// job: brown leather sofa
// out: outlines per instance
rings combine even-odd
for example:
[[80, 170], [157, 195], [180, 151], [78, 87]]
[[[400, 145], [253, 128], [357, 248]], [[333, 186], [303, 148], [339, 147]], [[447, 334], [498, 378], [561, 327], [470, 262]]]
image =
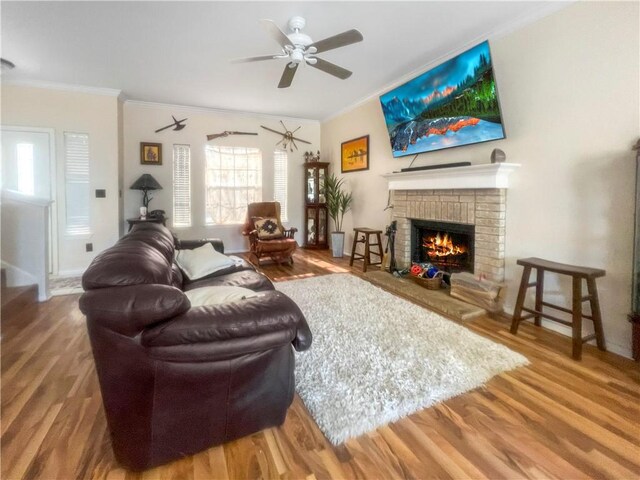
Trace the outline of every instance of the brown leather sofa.
[[[275, 290], [270, 280], [245, 262], [194, 282], [187, 281], [173, 262], [174, 248], [195, 248], [204, 242], [176, 242], [168, 229], [159, 224], [140, 224], [111, 247], [96, 257], [83, 276], [84, 293], [80, 300], [80, 309], [85, 314], [113, 447], [117, 460], [128, 469], [141, 470], [182, 457], [283, 422], [294, 395], [294, 348], [299, 351], [309, 348], [312, 337], [303, 314], [291, 299]], [[207, 285], [231, 285], [242, 286], [263, 293], [238, 302], [192, 308], [183, 291]], [[213, 241], [214, 248], [223, 253], [222, 243]]]

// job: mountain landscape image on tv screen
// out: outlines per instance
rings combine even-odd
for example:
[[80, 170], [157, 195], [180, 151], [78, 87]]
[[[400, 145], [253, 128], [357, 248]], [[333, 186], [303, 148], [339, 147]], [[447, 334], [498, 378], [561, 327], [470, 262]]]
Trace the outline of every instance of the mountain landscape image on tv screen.
[[488, 42], [484, 42], [426, 72], [380, 97], [382, 107], [394, 157], [414, 154], [505, 138]]

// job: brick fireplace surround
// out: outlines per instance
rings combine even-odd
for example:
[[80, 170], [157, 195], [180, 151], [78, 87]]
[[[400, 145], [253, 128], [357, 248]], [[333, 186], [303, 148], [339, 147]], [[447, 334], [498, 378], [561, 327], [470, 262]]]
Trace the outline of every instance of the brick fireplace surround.
[[484, 273], [489, 278], [496, 281], [504, 281], [506, 189], [432, 189], [430, 190], [397, 190], [392, 192], [393, 219], [397, 221], [397, 231], [395, 247], [397, 264], [403, 268], [411, 264], [411, 219], [442, 221], [475, 225], [475, 241], [474, 274]]
[[508, 176], [520, 166], [516, 164], [500, 163], [502, 164], [488, 164], [413, 172], [394, 173], [386, 175], [392, 195], [393, 219], [397, 221], [397, 230], [395, 248], [396, 261], [400, 268], [405, 268], [411, 264], [411, 219], [459, 223], [475, 226], [474, 275], [483, 274], [492, 281], [503, 282], [505, 273], [505, 249], [506, 205], [508, 182]]

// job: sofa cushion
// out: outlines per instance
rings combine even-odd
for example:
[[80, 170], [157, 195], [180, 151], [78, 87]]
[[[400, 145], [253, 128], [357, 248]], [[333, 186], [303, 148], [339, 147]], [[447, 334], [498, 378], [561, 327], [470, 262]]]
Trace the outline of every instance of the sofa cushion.
[[259, 293], [242, 287], [232, 286], [207, 286], [186, 291], [185, 294], [188, 298], [192, 307], [221, 304], [240, 301], [260, 294]]
[[176, 251], [175, 260], [186, 276], [191, 280], [196, 280], [216, 272], [234, 265], [234, 260], [216, 251], [210, 243], [206, 243], [200, 247], [190, 250], [188, 249]]
[[184, 290], [187, 291], [197, 288], [208, 286], [236, 286], [246, 288], [255, 291], [260, 291], [275, 290], [272, 282], [264, 275], [252, 269], [246, 269], [238, 270], [223, 274], [217, 273], [201, 279], [191, 282], [185, 281]]

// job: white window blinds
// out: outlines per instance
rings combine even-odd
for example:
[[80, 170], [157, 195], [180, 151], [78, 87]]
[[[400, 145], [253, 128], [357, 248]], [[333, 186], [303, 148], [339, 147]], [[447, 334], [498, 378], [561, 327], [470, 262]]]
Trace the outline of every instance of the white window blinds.
[[246, 214], [246, 208], [249, 203], [258, 202], [262, 200], [262, 155], [260, 150], [255, 148], [212, 146], [207, 146], [205, 151], [206, 155], [206, 219], [206, 224], [243, 224]]
[[90, 233], [90, 204], [89, 139], [87, 134], [64, 132], [65, 152], [65, 169], [66, 235], [81, 235]]
[[190, 177], [190, 145], [185, 145], [175, 144], [173, 147], [173, 223], [174, 227], [191, 227], [191, 200]]
[[281, 207], [281, 222], [288, 222], [288, 206], [287, 202], [288, 192], [288, 157], [286, 151], [282, 150], [276, 150], [274, 153], [274, 200], [280, 203]]

